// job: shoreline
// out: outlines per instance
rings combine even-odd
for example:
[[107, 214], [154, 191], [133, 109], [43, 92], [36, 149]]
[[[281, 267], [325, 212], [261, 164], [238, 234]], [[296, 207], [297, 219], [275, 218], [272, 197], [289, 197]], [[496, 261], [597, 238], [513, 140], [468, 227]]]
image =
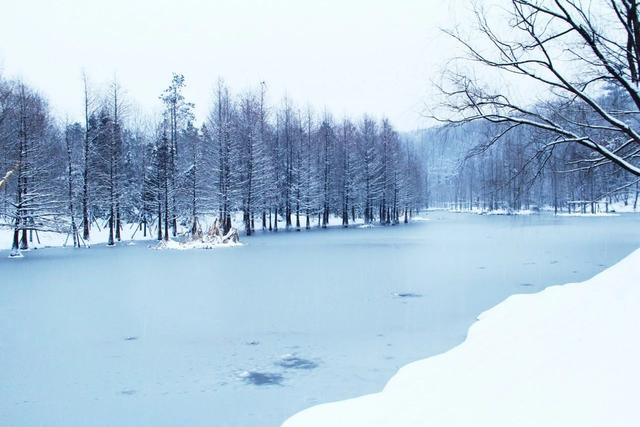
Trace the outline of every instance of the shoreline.
[[563, 426], [619, 426], [634, 425], [637, 385], [640, 381], [640, 368], [636, 365], [640, 354], [640, 345], [632, 340], [640, 323], [640, 289], [633, 283], [640, 275], [640, 248], [612, 266], [584, 282], [551, 286], [538, 293], [513, 295], [482, 314], [470, 328], [465, 341], [447, 352], [405, 365], [387, 383], [381, 392], [341, 401], [314, 406], [296, 414], [283, 423], [283, 427], [358, 426], [414, 427], [419, 426]]

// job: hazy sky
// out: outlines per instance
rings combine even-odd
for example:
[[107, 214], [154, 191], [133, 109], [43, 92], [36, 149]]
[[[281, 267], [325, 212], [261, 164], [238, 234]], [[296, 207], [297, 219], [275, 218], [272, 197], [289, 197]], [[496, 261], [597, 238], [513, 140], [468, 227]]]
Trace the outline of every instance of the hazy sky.
[[173, 71], [184, 74], [187, 82], [186, 97], [196, 104], [197, 118], [201, 119], [207, 114], [213, 87], [218, 77], [223, 77], [235, 93], [266, 81], [271, 102], [279, 102], [286, 93], [296, 105], [310, 104], [317, 110], [327, 109], [339, 117], [345, 114], [356, 116], [366, 112], [389, 117], [401, 131], [414, 129], [424, 123], [421, 114], [429, 101], [430, 79], [437, 76], [453, 45], [438, 29], [455, 25], [465, 0], [334, 0], [324, 1], [282, 0], [276, 1], [166, 0], [22, 0], [3, 3], [2, 10], [4, 17], [0, 30], [0, 66], [5, 76], [20, 77], [47, 96], [56, 114], [76, 119], [81, 116], [82, 100], [81, 72], [85, 69], [94, 87], [100, 88], [116, 74], [131, 100], [149, 112], [160, 110], [159, 95], [168, 84]]

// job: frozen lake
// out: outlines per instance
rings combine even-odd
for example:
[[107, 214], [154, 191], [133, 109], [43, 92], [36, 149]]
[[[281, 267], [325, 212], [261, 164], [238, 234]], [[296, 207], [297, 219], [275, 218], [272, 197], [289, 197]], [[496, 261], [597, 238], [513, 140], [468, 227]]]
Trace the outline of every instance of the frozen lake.
[[514, 217], [485, 216], [432, 212], [428, 220], [398, 227], [282, 233], [245, 238], [243, 247], [206, 251], [154, 251], [143, 242], [120, 248], [95, 247], [89, 250], [55, 249], [32, 251], [23, 259], [7, 260], [8, 251], [0, 251], [0, 426], [133, 426], [150, 425], [275, 427], [299, 410], [315, 404], [378, 391], [401, 365], [447, 350], [464, 339], [467, 329], [479, 314], [512, 294], [536, 292], [549, 285], [585, 280], [624, 257], [640, 244], [640, 216], [571, 218], [546, 215]]

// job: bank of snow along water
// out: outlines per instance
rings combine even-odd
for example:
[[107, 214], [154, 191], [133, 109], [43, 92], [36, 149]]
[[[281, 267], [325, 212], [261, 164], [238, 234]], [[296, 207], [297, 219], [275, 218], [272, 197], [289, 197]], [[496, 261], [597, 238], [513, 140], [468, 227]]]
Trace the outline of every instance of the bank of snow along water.
[[466, 341], [446, 353], [410, 364], [402, 368], [379, 393], [348, 400], [316, 406], [297, 414], [284, 423], [282, 427], [416, 427], [420, 426], [457, 427], [499, 427], [640, 426], [638, 399], [640, 395], [640, 343], [638, 339], [640, 320], [640, 249], [617, 264], [585, 282], [548, 288], [537, 294], [511, 296], [501, 304], [482, 314], [470, 330]]

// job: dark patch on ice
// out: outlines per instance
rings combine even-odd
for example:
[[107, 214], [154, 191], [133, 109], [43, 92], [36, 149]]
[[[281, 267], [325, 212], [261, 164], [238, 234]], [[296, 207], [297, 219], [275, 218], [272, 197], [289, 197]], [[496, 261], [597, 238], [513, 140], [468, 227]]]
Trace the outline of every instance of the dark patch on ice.
[[302, 358], [297, 356], [293, 354], [288, 354], [281, 357], [280, 361], [276, 362], [278, 366], [289, 369], [302, 369], [306, 370], [315, 369], [318, 365], [317, 363], [311, 360]]
[[136, 394], [136, 390], [132, 389], [125, 389], [120, 391], [120, 394], [130, 396]]
[[284, 379], [282, 374], [270, 372], [245, 371], [239, 375], [246, 383], [259, 386], [270, 385], [280, 385]]
[[259, 341], [257, 341], [253, 340], [255, 341], [250, 341], [245, 344], [251, 346], [256, 346], [260, 344]]
[[519, 285], [525, 287], [530, 287], [535, 286], [534, 284], [530, 283], [523, 283]]
[[560, 261], [554, 260], [549, 263], [551, 264], [558, 264], [559, 262]]
[[527, 262], [523, 263], [523, 265], [534, 265], [537, 263], [533, 262]]
[[125, 338], [125, 341], [133, 341], [138, 340], [138, 337], [136, 336], [129, 336]]
[[396, 297], [401, 298], [418, 298], [422, 297], [422, 294], [415, 293], [409, 292], [399, 292], [392, 294]]

